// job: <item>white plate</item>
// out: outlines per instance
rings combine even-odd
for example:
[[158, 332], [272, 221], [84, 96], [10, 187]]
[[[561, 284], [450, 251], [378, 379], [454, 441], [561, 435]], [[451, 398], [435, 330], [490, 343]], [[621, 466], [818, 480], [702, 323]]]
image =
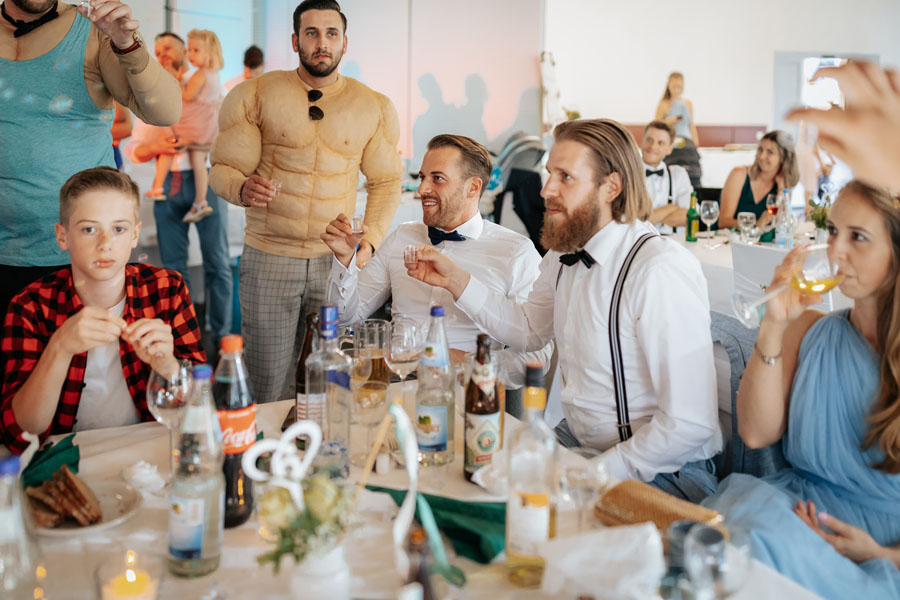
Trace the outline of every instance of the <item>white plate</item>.
[[55, 528], [35, 528], [39, 535], [54, 537], [66, 537], [91, 533], [114, 527], [124, 522], [136, 514], [142, 502], [142, 496], [135, 488], [122, 482], [108, 481], [100, 482], [86, 482], [97, 497], [100, 505], [102, 516], [98, 522], [88, 526], [79, 526], [76, 521], [67, 520]]

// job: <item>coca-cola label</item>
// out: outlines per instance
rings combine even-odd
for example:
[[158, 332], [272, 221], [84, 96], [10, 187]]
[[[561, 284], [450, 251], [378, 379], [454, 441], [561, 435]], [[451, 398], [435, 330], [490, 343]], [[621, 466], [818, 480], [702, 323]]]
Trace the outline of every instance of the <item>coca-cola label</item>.
[[222, 443], [226, 455], [241, 454], [251, 447], [256, 440], [256, 404], [245, 408], [234, 410], [221, 410], [217, 411], [222, 437]]

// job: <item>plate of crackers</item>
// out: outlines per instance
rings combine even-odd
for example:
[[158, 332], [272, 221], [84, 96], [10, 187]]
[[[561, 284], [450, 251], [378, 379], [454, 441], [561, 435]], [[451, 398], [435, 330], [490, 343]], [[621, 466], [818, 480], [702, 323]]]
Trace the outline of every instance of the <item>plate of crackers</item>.
[[63, 537], [95, 532], [117, 526], [135, 515], [142, 502], [141, 494], [134, 488], [122, 482], [106, 481], [88, 483], [64, 465], [50, 479], [35, 487], [26, 487], [25, 492], [38, 535]]

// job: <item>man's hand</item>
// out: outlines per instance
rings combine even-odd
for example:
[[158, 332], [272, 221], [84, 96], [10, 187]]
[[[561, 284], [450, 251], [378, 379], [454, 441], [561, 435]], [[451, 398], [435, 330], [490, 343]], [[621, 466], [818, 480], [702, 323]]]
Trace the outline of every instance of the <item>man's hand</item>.
[[441, 287], [448, 290], [453, 296], [454, 300], [458, 299], [468, 284], [470, 278], [470, 274], [456, 265], [453, 261], [430, 245], [421, 245], [416, 248], [417, 263], [405, 263], [409, 275], [414, 278], [436, 287]]
[[[855, 562], [860, 563], [877, 558], [886, 558], [888, 553], [885, 548], [881, 546], [866, 532], [858, 528], [843, 522], [823, 512], [817, 512], [814, 502], [805, 503], [798, 500], [793, 512], [798, 516], [816, 533], [835, 548], [837, 552]], [[835, 533], [829, 532], [822, 528], [823, 524]]]
[[164, 375], [174, 373], [178, 367], [174, 354], [174, 340], [171, 328], [168, 324], [159, 319], [142, 318], [126, 326], [122, 332], [122, 338], [132, 346], [139, 359], [148, 364], [155, 370]]
[[[363, 233], [353, 233], [350, 220], [341, 212], [337, 217], [328, 224], [325, 231], [320, 237], [326, 244], [341, 264], [348, 267], [367, 228], [363, 226]], [[362, 254], [364, 247], [367, 252], [366, 263], [371, 256], [371, 246], [366, 242], [360, 250]], [[361, 265], [358, 257], [356, 262], [360, 267], [365, 266], [365, 261]]]
[[89, 18], [100, 31], [108, 36], [116, 47], [120, 49], [126, 49], [134, 43], [133, 35], [138, 29], [140, 24], [138, 20], [132, 18], [131, 8], [124, 3], [113, 0], [90, 0], [90, 10], [85, 6], [80, 8], [83, 15]]
[[266, 179], [258, 175], [254, 174], [249, 176], [243, 185], [240, 196], [241, 202], [247, 207], [266, 208], [268, 204], [275, 196], [276, 187]]
[[[371, 243], [365, 240], [361, 240], [359, 244], [359, 249], [357, 252], [357, 265], [360, 269], [364, 268], [374, 253], [374, 248]], [[363, 234], [368, 231], [367, 226], [363, 225]]]
[[124, 320], [105, 309], [94, 306], [85, 306], [75, 314], [66, 319], [62, 326], [52, 335], [51, 340], [66, 355], [73, 356], [84, 353], [94, 348], [100, 347], [116, 341], [120, 336], [127, 324]]

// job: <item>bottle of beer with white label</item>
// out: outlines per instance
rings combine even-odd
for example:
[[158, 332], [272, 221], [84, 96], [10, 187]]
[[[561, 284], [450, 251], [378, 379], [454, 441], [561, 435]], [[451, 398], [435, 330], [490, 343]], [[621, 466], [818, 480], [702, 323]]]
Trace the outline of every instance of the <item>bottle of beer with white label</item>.
[[224, 527], [236, 527], [246, 522], [252, 514], [254, 505], [252, 481], [245, 474], [242, 467], [242, 455], [256, 442], [256, 405], [252, 398], [248, 378], [241, 355], [243, 338], [239, 335], [228, 335], [221, 339], [221, 358], [216, 370], [213, 386], [213, 393], [221, 431], [225, 456], [223, 468], [226, 487]]
[[485, 334], [479, 334], [477, 338], [477, 349], [470, 381], [467, 386], [465, 398], [465, 450], [464, 473], [466, 480], [470, 480], [475, 471], [491, 463], [493, 455], [500, 447], [500, 408], [497, 378], [490, 352], [491, 338]]

